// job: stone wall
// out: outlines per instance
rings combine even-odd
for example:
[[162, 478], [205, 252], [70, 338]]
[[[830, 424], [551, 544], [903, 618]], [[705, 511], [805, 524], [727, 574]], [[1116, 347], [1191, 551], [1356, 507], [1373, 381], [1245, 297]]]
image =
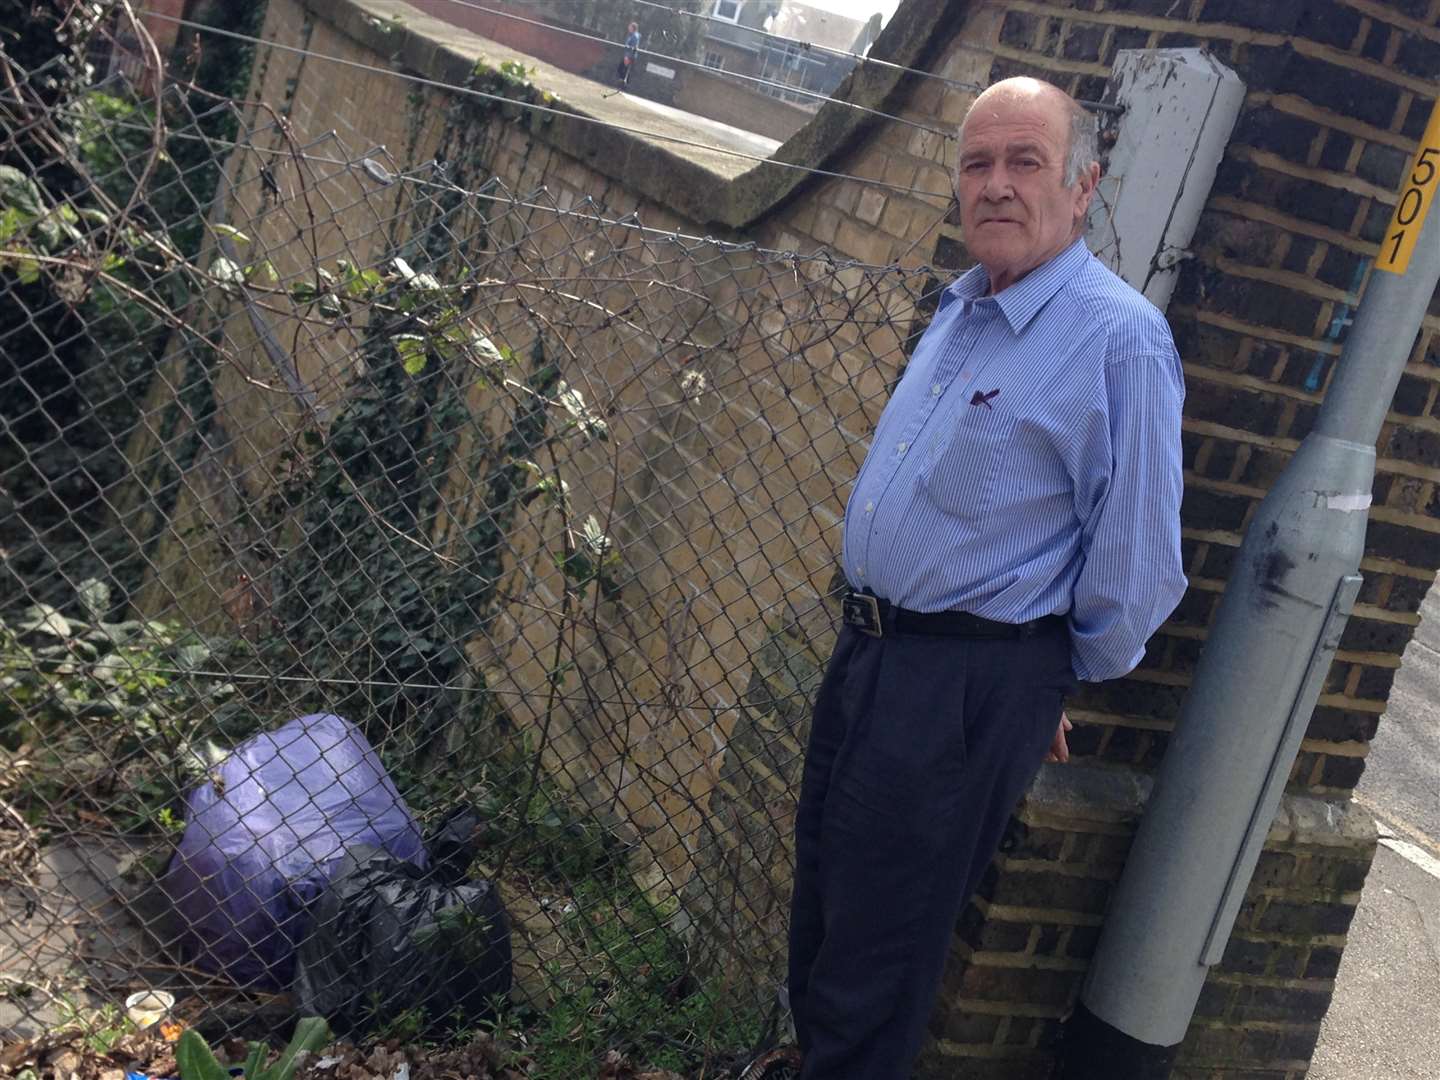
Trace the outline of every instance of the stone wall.
[[[809, 117], [811, 113], [765, 93], [748, 77], [714, 72], [686, 56], [669, 61], [674, 46], [663, 38], [654, 41], [647, 28], [641, 48], [661, 55], [649, 56], [641, 54], [627, 84], [627, 92], [671, 104], [688, 112], [782, 141], [794, 133]], [[601, 41], [598, 28], [544, 23], [544, 16], [556, 17], [556, 13], [497, 0], [480, 8], [458, 5], [449, 0], [414, 0], [413, 6], [427, 14], [575, 74], [582, 74], [601, 82], [611, 82], [623, 53], [623, 39]], [[649, 62], [670, 69], [675, 74], [668, 78], [647, 71]]]
[[[677, 88], [671, 103], [678, 108], [781, 141], [788, 139], [811, 117], [811, 111], [763, 92], [760, 84], [732, 74], [715, 72], [701, 68], [680, 68], [676, 76]], [[806, 98], [808, 104], [816, 99]]]
[[[877, 123], [827, 104], [776, 156], [863, 179], [804, 177], [771, 166], [721, 167], [690, 152], [560, 122], [525, 125], [495, 116], [467, 135], [473, 166], [525, 191], [543, 181], [565, 206], [585, 197], [659, 227], [748, 238], [768, 247], [936, 269], [932, 288], [968, 262], [948, 194], [954, 140], [914, 125], [954, 126], [979, 86], [1010, 74], [1033, 73], [1097, 98], [1118, 49], [1201, 44], [1239, 72], [1249, 92], [1169, 313], [1186, 371], [1184, 549], [1191, 589], [1130, 677], [1087, 689], [1072, 703], [1074, 764], [1046, 768], [1012, 824], [1003, 849], [958, 929], [926, 1068], [930, 1075], [1019, 1078], [1046, 1076], [1060, 1022], [1073, 1002], [1115, 881], [1249, 515], [1312, 424], [1390, 210], [1391, 193], [1432, 103], [1440, 70], [1440, 5], [1428, 0], [1299, 0], [1281, 5], [1215, 0], [907, 0], [873, 52], [944, 76], [946, 82], [857, 69], [838, 93], [902, 118]], [[758, 376], [746, 392], [717, 397], [708, 411], [632, 433], [644, 452], [621, 499], [655, 552], [653, 589], [681, 579], [695, 585], [688, 684], [717, 717], [718, 752], [672, 715], [650, 719], [652, 783], [684, 786], [675, 822], [639, 815], [640, 831], [672, 830], [666, 866], [706, 941], [739, 910], [749, 921], [730, 945], [779, 969], [790, 860], [789, 833], [809, 696], [833, 635], [832, 594], [843, 498], [926, 305], [898, 290], [870, 326], [863, 317], [806, 351], [803, 377], [783, 389]], [[1361, 596], [1291, 776], [1290, 787], [1223, 962], [1213, 971], [1184, 1051], [1182, 1076], [1293, 1079], [1304, 1075], [1374, 846], [1372, 824], [1349, 802], [1423, 597], [1440, 565], [1440, 302], [1426, 320], [1382, 435]], [[413, 162], [434, 154], [445, 138], [446, 94], [407, 91], [392, 78], [275, 52], [259, 75], [254, 96], [285, 103], [299, 128], [339, 130], [356, 145], [383, 143]], [[338, 5], [272, 0], [266, 37], [459, 82], [485, 48], [391, 0], [354, 0]], [[536, 84], [562, 86], [566, 107], [613, 121], [612, 107], [543, 67]], [[746, 475], [748, 496], [702, 507], [674, 492], [720, 491], [725, 476]], [[597, 749], [591, 779], [626, 791], [623, 763]], [[251, 419], [256, 462], [274, 445], [263, 418]], [[405, 27], [382, 34], [361, 16], [385, 17], [405, 9]], [[568, 727], [577, 741], [607, 718], [574, 716]], [[665, 603], [656, 601], [647, 632], [663, 637]], [[720, 306], [737, 302], [724, 281], [711, 284]]]

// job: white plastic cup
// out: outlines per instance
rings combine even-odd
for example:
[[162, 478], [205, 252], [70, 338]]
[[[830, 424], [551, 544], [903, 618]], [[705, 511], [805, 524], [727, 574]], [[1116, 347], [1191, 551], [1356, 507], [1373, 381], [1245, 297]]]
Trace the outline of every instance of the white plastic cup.
[[175, 1003], [174, 994], [161, 990], [151, 990], [134, 993], [125, 999], [126, 1017], [140, 1029], [146, 1029], [160, 1022], [168, 1016]]

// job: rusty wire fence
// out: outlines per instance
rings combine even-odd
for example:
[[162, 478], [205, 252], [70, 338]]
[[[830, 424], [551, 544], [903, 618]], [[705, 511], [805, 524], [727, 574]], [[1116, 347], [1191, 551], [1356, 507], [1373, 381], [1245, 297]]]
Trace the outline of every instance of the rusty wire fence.
[[931, 281], [924, 275], [657, 232], [581, 198], [457, 179], [452, 169], [297, 131], [263, 106], [216, 99], [179, 84], [139, 96], [120, 73], [51, 108], [14, 64], [0, 106], [0, 1040], [76, 1025], [123, 1028], [126, 998], [153, 989], [174, 996], [169, 1019], [215, 1035], [280, 1030], [287, 1017], [318, 1011], [351, 1038], [456, 1038], [477, 1030], [518, 1032], [541, 1076], [588, 1076], [607, 1050], [682, 1070], [734, 1060], [779, 1034], [790, 829], [806, 710], [832, 630], [828, 604], [843, 480], [852, 470]]

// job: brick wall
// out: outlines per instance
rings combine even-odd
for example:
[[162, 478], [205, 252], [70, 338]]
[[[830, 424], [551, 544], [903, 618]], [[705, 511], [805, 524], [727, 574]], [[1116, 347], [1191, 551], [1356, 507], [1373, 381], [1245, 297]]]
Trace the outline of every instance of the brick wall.
[[[606, 67], [613, 71], [622, 52], [621, 44], [593, 40], [544, 23], [542, 13], [531, 6], [506, 3], [500, 0], [478, 6], [461, 5], [448, 0], [415, 0], [414, 7], [432, 16], [566, 70], [581, 73]], [[581, 30], [581, 34], [594, 36], [594, 32]]]
[[146, 13], [140, 16], [141, 21], [153, 39], [162, 57], [168, 57], [180, 35], [182, 27], [169, 19], [155, 18], [156, 14], [175, 18], [186, 17], [193, 0], [158, 0], [154, 3], [146, 5]]
[[[1246, 102], [1168, 313], [1186, 372], [1184, 551], [1191, 589], [1131, 677], [1086, 689], [1073, 704], [1075, 767], [1050, 769], [1026, 802], [958, 934], [927, 1068], [936, 1076], [1046, 1076], [1058, 1021], [1073, 1003], [1141, 804], [1133, 798], [1162, 755], [1249, 516], [1312, 424], [1364, 285], [1404, 166], [1433, 103], [1440, 69], [1440, 4], [1345, 2], [1269, 4], [1116, 0], [1017, 3], [974, 6], [954, 45], [932, 68], [954, 78], [987, 82], [1018, 73], [1046, 78], [1083, 97], [1100, 97], [1117, 49], [1202, 45], [1237, 70], [1248, 86]], [[1298, 1077], [1304, 1073], [1374, 846], [1370, 824], [1348, 802], [1440, 556], [1440, 501], [1436, 500], [1440, 314], [1439, 302], [1426, 320], [1381, 437], [1362, 594], [1291, 774], [1288, 798], [1253, 881], [1225, 959], [1213, 972], [1182, 1055], [1182, 1076]], [[791, 221], [792, 233], [876, 258], [906, 257], [912, 229], [895, 229], [902, 206], [923, 221], [931, 206], [891, 194], [849, 192], [839, 183]], [[835, 168], [935, 190], [948, 147], [891, 124]], [[903, 115], [954, 120], [966, 96], [930, 84], [909, 96]], [[956, 221], [949, 217], [918, 253], [936, 266], [959, 269], [968, 263]]]
[[[1393, 203], [1394, 189], [1434, 100], [1440, 68], [1440, 4], [1344, 2], [1269, 4], [1116, 0], [1039, 3], [971, 4], [962, 27], [930, 67], [954, 81], [987, 83], [1017, 73], [1047, 78], [1079, 96], [1099, 98], [1118, 49], [1204, 45], [1237, 71], [1249, 87], [1245, 105], [1168, 313], [1186, 371], [1184, 552], [1191, 588], [1130, 678], [1086, 688], [1070, 708], [1075, 766], [1048, 769], [1016, 818], [1006, 844], [960, 927], [926, 1066], [935, 1076], [1046, 1076], [1059, 1021], [1072, 1005], [1142, 804], [1135, 797], [1161, 758], [1248, 518], [1313, 422]], [[1290, 776], [1289, 793], [1224, 957], [1208, 984], [1182, 1058], [1182, 1076], [1297, 1077], [1304, 1074], [1375, 843], [1369, 821], [1349, 803], [1420, 605], [1440, 566], [1436, 387], [1440, 380], [1440, 305], [1426, 319], [1381, 438], [1362, 593]], [[821, 180], [791, 209], [757, 224], [780, 247], [832, 247], [865, 259], [925, 262], [954, 272], [969, 264], [957, 222], [944, 200]], [[898, 124], [881, 124], [830, 168], [930, 192], [945, 191], [953, 143]], [[931, 82], [888, 104], [905, 119], [955, 122], [974, 95]], [[742, 719], [733, 739], [737, 749], [783, 715], [761, 710], [753, 728]], [[762, 791], [776, 756], [738, 753], [758, 774], [748, 791]], [[747, 851], [732, 859], [732, 872], [776, 859], [773, 851]], [[824, 655], [825, 645], [806, 640], [791, 656]], [[744, 804], [722, 791], [716, 801], [721, 816]], [[793, 761], [782, 783], [799, 782]]]
[[807, 121], [811, 114], [805, 108], [781, 100], [762, 91], [759, 83], [743, 81], [729, 73], [713, 73], [707, 69], [679, 67], [676, 76], [676, 90], [672, 103], [678, 108], [784, 142]]
[[[1013, 0], [1007, 3], [909, 0], [893, 26], [927, 26], [924, 43], [906, 59], [950, 80], [909, 80], [875, 103], [905, 120], [949, 127], [960, 120], [976, 85], [1021, 72], [1048, 78], [1083, 96], [1099, 96], [1118, 49], [1203, 44], [1242, 75], [1249, 92], [1169, 313], [1186, 370], [1184, 552], [1192, 587], [1131, 677], [1088, 689], [1072, 704], [1074, 765], [1046, 769], [1012, 824], [1003, 849], [958, 929], [926, 1066], [928, 1076], [1021, 1078], [1046, 1075], [1059, 1022], [1073, 1002], [1156, 763], [1161, 756], [1249, 515], [1314, 421], [1403, 165], [1432, 103], [1440, 70], [1440, 0], [1298, 0], [1280, 5], [1221, 0]], [[742, 894], [753, 921], [736, 945], [779, 966], [789, 871], [789, 826], [810, 692], [833, 635], [832, 593], [839, 512], [872, 425], [927, 309], [899, 293], [861, 303], [854, 324], [805, 353], [804, 379], [782, 390], [760, 378], [687, 426], [672, 418], [634, 436], [647, 457], [624, 501], [649, 521], [657, 576], [696, 582], [694, 683], [708, 687], [726, 747], [715, 772], [691, 767], [704, 752], [693, 732], [656, 723], [655, 764], [684, 779], [692, 799], [676, 824], [640, 816], [640, 829], [674, 829], [692, 912], [703, 931], [717, 881]], [[1184, 1076], [1296, 1079], [1304, 1074], [1373, 849], [1373, 827], [1349, 802], [1423, 597], [1440, 562], [1440, 302], [1431, 309], [1382, 435], [1362, 594], [1292, 774], [1288, 793], [1224, 959], [1210, 979], [1183, 1055]], [[621, 153], [577, 161], [546, 130], [486, 119], [457, 135], [444, 94], [420, 93], [403, 110], [404, 90], [383, 76], [325, 68], [277, 52], [260, 66], [256, 95], [285, 104], [303, 130], [337, 129], [357, 146], [384, 143], [413, 161], [461, 145], [474, 175], [491, 172], [524, 191], [543, 181], [566, 205], [585, 196], [661, 227], [704, 232], [712, 223], [627, 189]], [[955, 141], [903, 122], [879, 122], [824, 148], [823, 167], [905, 188], [902, 192], [839, 179], [807, 179], [781, 206], [758, 206], [746, 235], [768, 246], [936, 268], [934, 285], [968, 262], [948, 194]], [[266, 36], [341, 55], [379, 55], [350, 3], [325, 19], [297, 0], [272, 0]], [[697, 488], [736, 469], [768, 470], [744, 501], [681, 511], [663, 493], [682, 478]], [[417, 23], [384, 49], [437, 78], [464, 78]], [[275, 443], [275, 420], [235, 416], [259, 462]], [[735, 437], [760, 418], [783, 437], [783, 453]], [[612, 759], [597, 750], [592, 781], [625, 787]], [[604, 716], [575, 716], [566, 735], [579, 747]], [[781, 547], [791, 563], [785, 576], [754, 568]], [[871, 311], [898, 318], [898, 327], [866, 328]], [[806, 130], [829, 131], [832, 105]], [[843, 89], [860, 94], [864, 72]], [[720, 284], [714, 302], [735, 303]]]

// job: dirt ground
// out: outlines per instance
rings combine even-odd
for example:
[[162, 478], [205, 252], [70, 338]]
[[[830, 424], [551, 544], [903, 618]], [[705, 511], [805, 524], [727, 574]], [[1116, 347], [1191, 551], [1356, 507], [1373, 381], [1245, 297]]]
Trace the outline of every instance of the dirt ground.
[[[297, 1080], [527, 1080], [535, 1076], [522, 1045], [508, 1045], [484, 1036], [460, 1048], [435, 1049], [402, 1045], [393, 1041], [362, 1049], [341, 1042], [305, 1059], [296, 1075]], [[124, 1080], [127, 1073], [140, 1073], [156, 1079], [178, 1077], [173, 1046], [160, 1037], [141, 1034], [126, 1036], [104, 1051], [91, 1043], [93, 1038], [76, 1031], [15, 1043], [0, 1049], [0, 1075], [25, 1080]], [[683, 1080], [676, 1072], [641, 1070], [613, 1051], [597, 1064], [596, 1080]], [[245, 1045], [234, 1039], [215, 1048], [221, 1061], [243, 1061]]]

